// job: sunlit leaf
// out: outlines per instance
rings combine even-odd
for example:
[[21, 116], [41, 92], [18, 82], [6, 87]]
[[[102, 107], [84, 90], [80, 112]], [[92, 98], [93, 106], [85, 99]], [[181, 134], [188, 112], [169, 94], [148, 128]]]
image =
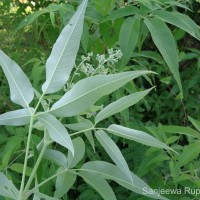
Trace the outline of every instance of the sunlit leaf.
[[81, 36], [83, 28], [83, 24], [85, 11], [87, 3], [87, 0], [83, 0], [82, 4], [80, 5], [78, 9], [69, 22], [62, 31], [56, 42], [53, 47], [51, 54], [48, 59], [46, 63], [46, 82], [43, 84], [42, 89], [43, 93], [52, 93], [56, 92], [62, 88], [66, 83], [69, 78], [69, 76], [73, 67], [75, 63], [76, 56], [79, 48]]
[[151, 71], [145, 71], [141, 70], [139, 71], [127, 72], [117, 73], [119, 74], [103, 75], [99, 75], [83, 79], [78, 82], [73, 86], [71, 90], [66, 93], [61, 99], [54, 104], [49, 112], [57, 116], [63, 116], [68, 117], [73, 116], [87, 109], [91, 106], [102, 97], [111, 93], [117, 89], [121, 87], [133, 79], [145, 74], [152, 73]]

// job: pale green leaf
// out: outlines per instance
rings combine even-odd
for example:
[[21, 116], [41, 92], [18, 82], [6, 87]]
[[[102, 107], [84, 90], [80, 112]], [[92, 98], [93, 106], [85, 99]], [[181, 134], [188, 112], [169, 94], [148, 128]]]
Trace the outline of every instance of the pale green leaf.
[[107, 130], [109, 132], [120, 137], [127, 138], [125, 139], [133, 140], [135, 141], [143, 144], [149, 146], [160, 148], [172, 150], [172, 149], [165, 144], [161, 142], [155, 138], [148, 134], [144, 132], [132, 129], [118, 125], [112, 124], [114, 125], [110, 125]]
[[54, 197], [60, 198], [69, 191], [70, 188], [72, 187], [76, 180], [77, 176], [74, 174], [67, 172], [65, 173], [63, 173], [57, 176], [56, 181], [55, 187], [56, 189], [54, 193]]
[[83, 0], [82, 4], [81, 4], [76, 12], [71, 19], [69, 23], [65, 27], [61, 33], [53, 47], [51, 54], [48, 59], [46, 65], [46, 82], [43, 84], [42, 89], [43, 93], [52, 93], [56, 92], [62, 88], [66, 83], [69, 78], [70, 74], [75, 63], [76, 56], [79, 48], [81, 36], [83, 28], [83, 24], [85, 11], [87, 4], [87, 0]]
[[171, 12], [164, 10], [158, 10], [154, 12], [154, 16], [155, 15], [166, 22], [176, 26], [185, 31], [197, 39], [199, 39], [200, 41], [200, 31], [198, 25], [188, 16], [179, 12]]
[[66, 93], [61, 99], [54, 104], [49, 112], [57, 116], [61, 116], [68, 117], [76, 115], [83, 111], [87, 109], [91, 106], [102, 97], [111, 93], [124, 85], [133, 79], [138, 77], [139, 76], [144, 75], [150, 73], [154, 73], [150, 71], [146, 71], [140, 70], [142, 71], [124, 72], [116, 74], [104, 75], [99, 75], [86, 78], [82, 80], [81, 80], [74, 85], [71, 90]]
[[[135, 175], [136, 174], [131, 173], [133, 182], [130, 182], [130, 181], [121, 169], [114, 165], [110, 163], [102, 161], [93, 161], [84, 164], [81, 169], [82, 170], [81, 173], [84, 171], [93, 174], [94, 177], [104, 177], [105, 179], [112, 180], [116, 182], [120, 185], [134, 192], [142, 195], [147, 196], [151, 198], [158, 199], [166, 200], [168, 199], [160, 196], [161, 195], [153, 194], [149, 192], [151, 189], [144, 181]], [[148, 190], [147, 194], [146, 191], [144, 194], [144, 189]]]
[[20, 126], [25, 125], [30, 123], [31, 116], [30, 111], [33, 113], [34, 109], [32, 108], [23, 108], [25, 109], [16, 110], [5, 113], [0, 115], [0, 125], [5, 125], [16, 126]]
[[100, 176], [95, 176], [97, 175], [88, 171], [81, 171], [77, 174], [80, 176], [84, 179], [84, 181], [94, 188], [103, 198], [105, 200], [116, 200], [115, 194], [114, 193], [112, 189], [105, 179]]
[[18, 65], [17, 63], [16, 63], [7, 56], [4, 52], [0, 50], [0, 66], [1, 66], [6, 77], [8, 81], [10, 89], [11, 100], [15, 103], [23, 107], [29, 107], [29, 103], [33, 100], [34, 95], [34, 91], [32, 86], [28, 78]]
[[1, 171], [0, 174], [0, 196], [6, 197], [16, 200], [18, 198], [19, 194], [19, 192], [12, 182], [12, 181], [7, 178]]
[[95, 118], [95, 122], [96, 124], [104, 119], [105, 119], [115, 114], [120, 112], [129, 107], [135, 104], [141, 100], [146, 95], [152, 90], [152, 88], [144, 91], [138, 92], [137, 92], [133, 94], [123, 97], [116, 101], [110, 104], [104, 108], [97, 114]]
[[55, 150], [47, 149], [44, 154], [44, 158], [45, 158], [55, 163], [64, 168], [67, 168], [68, 164], [67, 163], [67, 159], [65, 155], [59, 151]]
[[85, 144], [82, 138], [78, 137], [72, 140], [74, 148], [74, 157], [71, 152], [69, 152], [68, 157], [68, 168], [72, 168], [78, 164], [78, 163], [83, 157], [85, 153]]
[[144, 21], [148, 28], [151, 34], [153, 40], [155, 44], [159, 50], [168, 66], [176, 81], [178, 85], [180, 90], [181, 96], [182, 98], [182, 86], [180, 78], [179, 69], [178, 57], [176, 48], [176, 44], [174, 40], [173, 36], [170, 30], [165, 23], [161, 20], [157, 18], [152, 18], [148, 19], [145, 19]]
[[131, 173], [129, 169], [128, 165], [124, 157], [118, 147], [115, 143], [104, 131], [100, 130], [96, 132], [95, 135], [98, 140], [110, 157], [114, 162], [125, 174], [129, 179], [132, 183], [132, 178]]
[[70, 150], [73, 155], [74, 155], [74, 150], [72, 142], [70, 137], [66, 129], [62, 124], [61, 122], [57, 120], [54, 116], [48, 113], [43, 113], [37, 116], [37, 117], [40, 123], [45, 127], [46, 127], [49, 133], [50, 138], [54, 141], [61, 145]]
[[140, 18], [136, 18], [130, 17], [126, 19], [122, 25], [120, 32], [119, 40], [120, 46], [120, 48], [123, 54], [123, 59], [124, 63], [127, 63], [131, 56], [133, 52], [133, 51], [137, 44], [140, 31]]

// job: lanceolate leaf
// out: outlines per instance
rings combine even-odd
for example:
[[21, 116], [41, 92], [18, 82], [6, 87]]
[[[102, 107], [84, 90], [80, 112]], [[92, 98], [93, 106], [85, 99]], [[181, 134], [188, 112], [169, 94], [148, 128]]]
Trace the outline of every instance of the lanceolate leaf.
[[179, 87], [181, 94], [181, 98], [182, 96], [182, 86], [180, 78], [179, 69], [178, 57], [177, 53], [176, 46], [173, 36], [170, 30], [165, 23], [161, 20], [157, 18], [152, 18], [148, 19], [144, 19], [146, 20], [144, 21], [148, 28], [151, 34], [153, 40], [155, 44], [159, 50], [168, 66], [176, 81]]
[[133, 182], [130, 182], [130, 181], [124, 173], [124, 171], [112, 164], [102, 161], [93, 161], [84, 164], [81, 169], [82, 171], [79, 173], [83, 173], [84, 171], [88, 173], [93, 174], [94, 177], [104, 177], [105, 179], [112, 180], [116, 182], [120, 185], [136, 193], [155, 199], [167, 200], [168, 199], [156, 194], [152, 194], [152, 189], [141, 179], [135, 175], [136, 174], [131, 173]]
[[85, 153], [85, 144], [82, 138], [80, 137], [78, 137], [72, 140], [74, 148], [74, 156], [70, 153], [72, 152], [69, 152], [68, 157], [68, 168], [72, 168], [78, 164], [78, 163], [83, 157]]
[[131, 183], [132, 182], [132, 178], [131, 173], [129, 169], [128, 165], [121, 152], [118, 147], [115, 143], [104, 131], [100, 130], [95, 133], [96, 137], [100, 143], [103, 147], [110, 157], [114, 162], [125, 174], [129, 179]]
[[196, 142], [192, 144], [189, 144], [178, 157], [178, 159], [177, 166], [180, 167], [184, 166], [194, 159], [198, 156], [200, 152], [200, 147], [199, 149], [200, 143], [199, 141]]
[[0, 196], [7, 197], [15, 200], [16, 199], [18, 198], [19, 192], [14, 185], [11, 180], [9, 180], [1, 171], [0, 174]]
[[79, 48], [81, 36], [83, 28], [83, 24], [85, 11], [87, 3], [87, 0], [84, 0], [76, 12], [71, 19], [68, 25], [64, 28], [53, 47], [51, 54], [47, 61], [46, 66], [46, 82], [43, 84], [42, 89], [43, 93], [52, 93], [56, 92], [62, 88], [65, 84], [68, 79], [74, 64], [75, 64], [75, 59]]
[[61, 116], [68, 117], [73, 116], [87, 109], [91, 106], [102, 97], [111, 93], [117, 89], [121, 87], [133, 79], [139, 76], [147, 74], [152, 72], [148, 71], [144, 71], [140, 70], [142, 71], [124, 72], [116, 74], [106, 75], [99, 75], [87, 78], [80, 81], [75, 84], [72, 89], [68, 92], [58, 101], [53, 105], [50, 111], [53, 114], [57, 116]]
[[116, 135], [120, 137], [126, 138], [130, 140], [133, 140], [140, 143], [150, 146], [160, 148], [168, 149], [173, 150], [165, 144], [161, 142], [155, 138], [148, 134], [144, 132], [128, 128], [118, 125], [112, 124], [114, 125], [110, 125], [107, 130], [111, 133]]
[[53, 162], [54, 162], [60, 166], [64, 168], [67, 168], [67, 159], [65, 155], [59, 151], [55, 150], [47, 149], [49, 150], [46, 150], [44, 154], [44, 158], [45, 158]]
[[102, 110], [96, 115], [95, 120], [96, 124], [104, 119], [105, 119], [117, 113], [122, 111], [127, 108], [135, 104], [139, 101], [152, 90], [152, 88], [144, 91], [138, 92], [137, 92], [133, 94], [123, 97], [116, 101], [110, 104]]
[[1, 115], [0, 116], [0, 125], [4, 125], [19, 126], [25, 125], [30, 123], [31, 116], [30, 111], [33, 112], [34, 110], [33, 108], [27, 109], [29, 108], [25, 108], [23, 109], [17, 110], [8, 112]]
[[96, 174], [86, 171], [81, 171], [77, 174], [80, 176], [85, 180], [85, 182], [92, 186], [103, 198], [105, 200], [117, 200], [114, 193], [112, 189], [105, 179], [104, 178], [100, 176], [96, 176]]
[[127, 63], [131, 56], [135, 47], [136, 47], [138, 40], [140, 29], [140, 20], [141, 19], [137, 18], [130, 17], [125, 20], [121, 28], [120, 33], [119, 41], [121, 50], [123, 54], [123, 59], [124, 63]]
[[200, 40], [200, 31], [197, 24], [188, 16], [184, 14], [182, 14], [178, 12], [170, 12], [163, 10], [158, 10], [154, 12], [155, 15], [166, 22], [176, 26], [185, 31], [194, 37]]
[[69, 191], [70, 188], [72, 187], [76, 180], [77, 176], [77, 175], [67, 172], [65, 173], [63, 173], [57, 176], [55, 187], [56, 187], [56, 191], [54, 192], [54, 196], [58, 198], [60, 198]]
[[28, 78], [18, 65], [17, 63], [16, 63], [7, 56], [4, 52], [0, 50], [0, 66], [1, 66], [8, 81], [10, 89], [11, 100], [15, 103], [23, 107], [29, 107], [29, 103], [33, 100], [34, 95], [34, 91], [30, 82]]
[[200, 121], [197, 120], [192, 118], [193, 117], [188, 116], [188, 118], [195, 128], [200, 132]]
[[62, 124], [61, 122], [57, 120], [54, 116], [48, 113], [43, 113], [37, 116], [37, 117], [40, 123], [45, 127], [46, 127], [52, 140], [65, 147], [71, 151], [72, 155], [74, 155], [74, 150], [72, 142], [70, 137], [66, 129]]

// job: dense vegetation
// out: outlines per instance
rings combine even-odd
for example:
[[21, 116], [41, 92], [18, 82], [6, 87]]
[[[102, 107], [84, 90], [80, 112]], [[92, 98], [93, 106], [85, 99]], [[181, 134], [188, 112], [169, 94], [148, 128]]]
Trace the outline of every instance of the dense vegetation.
[[[30, 199], [38, 200], [42, 199], [53, 200], [59, 199], [68, 200], [77, 199], [81, 200], [116, 199], [135, 199], [139, 200], [158, 199], [187, 200], [200, 198], [200, 169], [199, 165], [200, 141], [200, 36], [200, 5], [199, 1], [185, 0], [87, 0], [51, 0], [2, 0], [0, 4], [0, 147], [0, 199], [4, 200], [15, 199], [21, 200]], [[162, 195], [160, 197], [154, 189]]]

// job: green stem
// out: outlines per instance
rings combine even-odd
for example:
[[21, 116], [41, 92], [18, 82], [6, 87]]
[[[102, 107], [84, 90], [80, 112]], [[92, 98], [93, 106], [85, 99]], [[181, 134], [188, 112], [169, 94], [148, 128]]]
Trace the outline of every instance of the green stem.
[[34, 118], [32, 115], [31, 118], [30, 123], [28, 136], [26, 149], [25, 156], [24, 164], [23, 169], [23, 171], [21, 183], [19, 196], [18, 200], [23, 200], [23, 191], [25, 183], [25, 177], [27, 165], [28, 159], [29, 150], [31, 138], [32, 129], [33, 125]]
[[74, 136], [79, 134], [85, 132], [92, 130], [107, 130], [107, 128], [97, 128], [94, 127], [86, 129], [70, 134], [70, 136]]
[[39, 156], [32, 171], [27, 183], [25, 189], [24, 188], [24, 193], [26, 193], [28, 189], [29, 189], [32, 182], [35, 176], [37, 170], [39, 166], [45, 152], [47, 147], [48, 147], [48, 143], [46, 141], [43, 146]]

